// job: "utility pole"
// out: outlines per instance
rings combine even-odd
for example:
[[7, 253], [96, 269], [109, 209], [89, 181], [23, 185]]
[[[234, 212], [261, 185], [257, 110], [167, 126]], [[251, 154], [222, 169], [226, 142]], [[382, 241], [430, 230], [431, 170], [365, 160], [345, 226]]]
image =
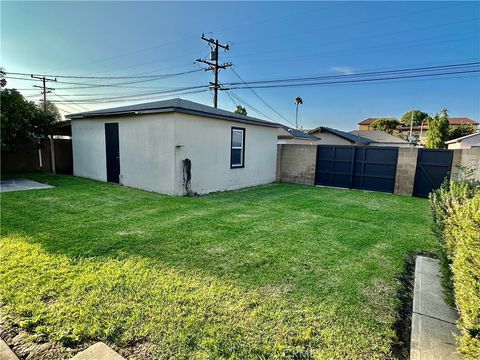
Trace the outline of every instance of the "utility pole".
[[[57, 80], [56, 78], [52, 79], [44, 76], [40, 77], [41, 76], [36, 76], [32, 74], [30, 78], [41, 80], [42, 82], [42, 86], [34, 85], [32, 86], [42, 89], [43, 99], [43, 108], [45, 115], [47, 112], [47, 103], [46, 94], [51, 92], [56, 89], [49, 87], [47, 87], [46, 84], [49, 81], [56, 82]], [[56, 173], [55, 159], [54, 140], [52, 135], [48, 135], [50, 144], [51, 169], [52, 173]], [[39, 150], [39, 162], [41, 165], [41, 150]]]
[[223, 48], [226, 52], [230, 49], [228, 44], [224, 45], [220, 44], [218, 39], [206, 38], [202, 33], [201, 39], [207, 42], [212, 48], [210, 55], [210, 60], [215, 62], [208, 61], [201, 59], [197, 59], [196, 61], [209, 65], [210, 66], [204, 70], [207, 71], [214, 71], [214, 82], [210, 82], [214, 91], [214, 95], [213, 102], [214, 108], [217, 108], [218, 102], [218, 90], [229, 90], [220, 86], [218, 79], [219, 70], [232, 66], [232, 63], [227, 63], [219, 64], [219, 48]]
[[54, 79], [48, 78], [44, 77], [46, 76], [41, 77], [33, 75], [31, 75], [31, 78], [41, 80], [43, 84], [42, 86], [34, 85], [32, 86], [43, 89], [42, 90], [43, 98], [43, 104], [45, 114], [46, 112], [46, 105], [47, 107], [46, 99], [46, 94], [51, 92], [56, 89], [45, 86], [48, 81], [56, 82], [57, 80], [55, 77]]

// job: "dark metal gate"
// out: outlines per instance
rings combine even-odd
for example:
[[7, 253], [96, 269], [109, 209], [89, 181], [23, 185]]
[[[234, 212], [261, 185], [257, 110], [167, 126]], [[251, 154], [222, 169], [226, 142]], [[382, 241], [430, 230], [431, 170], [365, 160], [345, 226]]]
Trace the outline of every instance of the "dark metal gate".
[[398, 153], [398, 147], [378, 147], [356, 146], [322, 145], [318, 145], [317, 150], [316, 171], [315, 184], [319, 185], [350, 188], [394, 193]]
[[432, 190], [439, 188], [446, 177], [449, 177], [453, 158], [453, 150], [439, 149], [419, 149], [418, 153], [416, 170], [413, 193], [414, 196], [423, 197], [427, 197]]

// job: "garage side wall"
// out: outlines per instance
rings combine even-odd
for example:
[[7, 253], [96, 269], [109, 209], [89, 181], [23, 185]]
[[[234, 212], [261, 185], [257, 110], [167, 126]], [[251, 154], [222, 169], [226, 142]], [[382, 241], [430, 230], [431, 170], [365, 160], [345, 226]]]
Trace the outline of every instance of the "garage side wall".
[[104, 122], [97, 120], [72, 120], [72, 139], [73, 161], [73, 175], [102, 181], [106, 181], [106, 168], [105, 141]]
[[[210, 192], [236, 189], [274, 182], [276, 178], [276, 172], [277, 128], [267, 127], [177, 113], [175, 117], [175, 170], [176, 174], [175, 189], [175, 194], [180, 195], [185, 193], [183, 178], [183, 169], [182, 160], [187, 158], [192, 161], [191, 175], [192, 173], [191, 190], [200, 194], [204, 194]], [[230, 169], [231, 131], [232, 127], [246, 128], [245, 145], [245, 167]]]
[[173, 159], [175, 151], [173, 136], [173, 114], [154, 114], [150, 115], [115, 117], [78, 120], [72, 120], [74, 175], [102, 181], [106, 181], [105, 123], [119, 123], [120, 165], [120, 183], [127, 186], [168, 194], [174, 194], [174, 164]]

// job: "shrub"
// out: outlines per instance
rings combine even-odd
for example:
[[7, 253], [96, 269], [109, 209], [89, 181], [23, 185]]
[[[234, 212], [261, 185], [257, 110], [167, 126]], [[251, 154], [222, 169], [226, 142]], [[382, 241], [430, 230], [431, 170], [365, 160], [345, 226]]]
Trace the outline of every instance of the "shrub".
[[472, 359], [480, 359], [480, 192], [477, 192], [472, 199], [468, 199], [462, 203], [455, 203], [445, 222], [445, 237], [447, 246], [453, 250], [452, 256], [452, 268], [455, 300], [460, 317], [458, 324], [461, 332], [460, 341], [460, 350]]
[[445, 301], [452, 306], [455, 306], [454, 295], [454, 289], [451, 269], [453, 250], [453, 244], [447, 242], [445, 238], [445, 221], [451, 211], [454, 204], [461, 204], [467, 199], [472, 198], [478, 190], [479, 182], [466, 179], [455, 181], [445, 181], [440, 188], [430, 194], [430, 198], [432, 207], [433, 223], [433, 231], [438, 241], [440, 259], [440, 263], [442, 275], [442, 285], [445, 291]]
[[430, 195], [433, 213], [434, 225], [434, 232], [438, 240], [440, 251], [440, 257], [442, 276], [442, 284], [445, 290], [445, 298], [448, 303], [457, 307], [460, 316], [459, 327], [461, 331], [460, 344], [460, 350], [470, 358], [480, 358], [480, 183], [461, 176], [457, 181], [446, 181], [441, 187]]

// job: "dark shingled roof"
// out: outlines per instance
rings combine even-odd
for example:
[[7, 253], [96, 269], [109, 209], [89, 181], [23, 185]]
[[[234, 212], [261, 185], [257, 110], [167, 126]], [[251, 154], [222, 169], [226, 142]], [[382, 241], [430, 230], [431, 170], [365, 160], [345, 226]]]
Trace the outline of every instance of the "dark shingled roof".
[[386, 117], [388, 118], [368, 118], [358, 123], [358, 125], [371, 125], [375, 120], [382, 119], [386, 119], [398, 121], [398, 120], [394, 118], [390, 118]]
[[279, 124], [239, 114], [215, 108], [179, 98], [174, 99], [138, 104], [98, 110], [71, 114], [66, 115], [65, 117], [73, 120], [97, 117], [120, 115], [161, 113], [176, 112], [225, 120], [271, 127], [279, 127]]
[[307, 133], [304, 132], [300, 130], [292, 128], [282, 124], [280, 124], [280, 128], [281, 127], [291, 135], [292, 137], [297, 138], [307, 139], [314, 140], [320, 140], [320, 138], [314, 135]]
[[320, 131], [321, 132], [325, 132], [330, 133], [345, 139], [353, 143], [364, 144], [374, 143], [376, 141], [360, 136], [356, 135], [346, 132], [331, 128], [320, 126], [322, 127], [319, 127], [309, 131], [310, 134]]

